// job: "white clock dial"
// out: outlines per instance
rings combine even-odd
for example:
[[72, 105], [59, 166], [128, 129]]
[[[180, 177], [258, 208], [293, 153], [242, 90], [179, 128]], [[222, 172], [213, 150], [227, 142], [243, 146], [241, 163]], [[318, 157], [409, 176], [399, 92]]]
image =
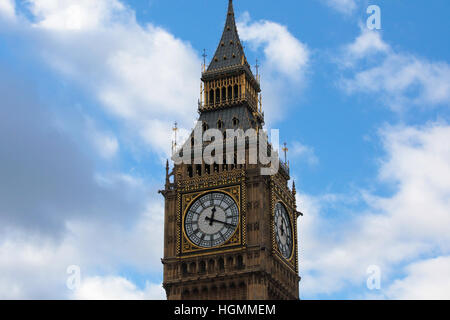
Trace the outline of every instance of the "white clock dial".
[[278, 202], [275, 207], [274, 216], [274, 221], [275, 235], [278, 248], [281, 253], [283, 257], [287, 259], [291, 257], [293, 245], [293, 237], [292, 228], [290, 220], [289, 215], [284, 205], [280, 202]]
[[236, 231], [239, 221], [239, 212], [238, 207], [234, 200], [227, 194], [220, 192], [213, 192], [202, 196], [193, 203], [187, 212], [184, 221], [184, 226], [185, 232], [190, 241], [199, 247], [210, 248], [218, 246], [229, 240]]

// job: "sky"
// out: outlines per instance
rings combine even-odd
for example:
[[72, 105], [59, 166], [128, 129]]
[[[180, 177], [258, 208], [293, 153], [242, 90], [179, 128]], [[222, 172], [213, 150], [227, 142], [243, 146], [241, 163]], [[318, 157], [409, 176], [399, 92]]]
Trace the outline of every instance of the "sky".
[[[186, 134], [196, 121], [203, 49], [211, 59], [223, 29], [228, 1], [96, 0], [0, 0], [0, 299], [163, 299], [162, 279], [163, 199], [158, 193], [165, 181], [165, 162], [170, 153], [173, 122], [178, 121], [181, 134]], [[316, 0], [300, 1], [234, 0], [239, 33], [251, 65], [259, 59], [266, 129], [280, 129], [280, 142], [287, 142], [292, 179], [296, 182], [298, 207], [305, 215], [299, 219], [300, 293], [301, 299], [450, 299], [450, 23], [447, 16], [450, 4], [447, 0], [419, 1], [395, 0]], [[370, 4], [380, 7], [381, 29], [370, 30], [366, 23], [372, 13], [366, 13]], [[80, 271], [73, 287], [73, 266]]]

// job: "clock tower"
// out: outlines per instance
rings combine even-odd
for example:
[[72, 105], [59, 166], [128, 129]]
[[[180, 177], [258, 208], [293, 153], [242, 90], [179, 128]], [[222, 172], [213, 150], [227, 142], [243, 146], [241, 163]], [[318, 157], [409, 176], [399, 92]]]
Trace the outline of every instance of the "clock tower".
[[[247, 135], [248, 132], [256, 132], [258, 136], [263, 136], [264, 115], [261, 105], [259, 75], [254, 75], [247, 60], [238, 35], [232, 1], [229, 1], [225, 27], [218, 47], [208, 67], [204, 66], [202, 77], [202, 92], [199, 104], [199, 130], [195, 129], [184, 145], [183, 150], [175, 148], [176, 156], [187, 156], [191, 161], [176, 162], [172, 170], [167, 161], [165, 189], [159, 192], [165, 197], [164, 240], [164, 256], [162, 260], [164, 271], [163, 285], [169, 300], [196, 300], [215, 299], [230, 300], [299, 299], [297, 232], [297, 219], [300, 214], [296, 209], [295, 194], [295, 184], [289, 189], [289, 167], [276, 156], [278, 170], [268, 175], [262, 174], [262, 169], [268, 165], [252, 161], [255, 151]], [[218, 140], [225, 153], [212, 151], [213, 161], [207, 161], [205, 157], [197, 157], [198, 151], [204, 152], [212, 142]], [[257, 148], [267, 150], [269, 154], [277, 154], [270, 145], [257, 140]], [[245, 143], [232, 148], [231, 155], [227, 148], [230, 141], [234, 142], [243, 135]], [[204, 134], [210, 131], [220, 134], [221, 139], [208, 141]], [[184, 150], [185, 146], [192, 147], [187, 154]], [[203, 134], [198, 136], [196, 130]]]

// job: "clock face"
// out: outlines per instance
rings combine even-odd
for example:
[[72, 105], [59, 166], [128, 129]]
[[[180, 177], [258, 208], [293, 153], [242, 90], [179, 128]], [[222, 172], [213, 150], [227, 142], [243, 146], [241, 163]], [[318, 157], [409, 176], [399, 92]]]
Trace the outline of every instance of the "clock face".
[[186, 235], [192, 243], [200, 247], [206, 248], [210, 248], [218, 246], [230, 239], [235, 232], [239, 223], [239, 212], [238, 207], [234, 200], [225, 193], [217, 192], [212, 192], [199, 197], [191, 206], [187, 212], [184, 221], [184, 227]]
[[278, 202], [275, 207], [274, 217], [274, 221], [275, 235], [279, 251], [280, 251], [284, 258], [288, 259], [291, 257], [293, 245], [293, 235], [289, 215], [284, 205], [280, 202]]

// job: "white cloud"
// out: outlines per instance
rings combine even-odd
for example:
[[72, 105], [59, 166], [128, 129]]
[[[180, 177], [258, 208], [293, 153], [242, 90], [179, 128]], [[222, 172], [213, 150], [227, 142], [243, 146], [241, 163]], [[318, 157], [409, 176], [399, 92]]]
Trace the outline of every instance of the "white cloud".
[[244, 13], [237, 25], [240, 37], [244, 41], [249, 45], [250, 49], [257, 51], [262, 50], [264, 54], [264, 59], [261, 63], [260, 73], [262, 74], [261, 81], [261, 85], [263, 93], [263, 108], [265, 113], [266, 123], [268, 123], [282, 119], [287, 108], [283, 106], [289, 105], [289, 100], [297, 97], [300, 93], [305, 81], [305, 74], [307, 73], [311, 54], [306, 44], [303, 43], [290, 32], [287, 27], [275, 22], [264, 20], [252, 22], [248, 13]]
[[94, 141], [101, 155], [105, 158], [109, 159], [113, 157], [117, 154], [119, 147], [118, 141], [117, 140], [114, 136], [103, 133], [97, 132], [97, 133], [94, 137]]
[[128, 20], [134, 18], [130, 13], [126, 11], [124, 5], [120, 2], [116, 0], [99, 0], [95, 1], [87, 0], [79, 0], [75, 1], [71, 0], [29, 0], [30, 9], [38, 21], [35, 25], [44, 28], [56, 30], [91, 30], [102, 27], [106, 24], [110, 24], [112, 19], [128, 16]]
[[363, 27], [360, 35], [356, 38], [354, 42], [348, 45], [344, 49], [346, 55], [345, 57], [347, 61], [350, 60], [355, 60], [363, 58], [381, 52], [385, 53], [390, 51], [390, 47], [382, 40], [380, 32], [369, 31]]
[[450, 106], [450, 65], [445, 62], [433, 62], [405, 53], [397, 52], [381, 39], [380, 34], [376, 31], [363, 31], [361, 35], [351, 44], [344, 47], [342, 56], [339, 62], [352, 76], [343, 78], [341, 85], [349, 94], [356, 93], [363, 93], [375, 95], [391, 108], [399, 111], [411, 106], [423, 108], [430, 108], [440, 105]]
[[111, 159], [116, 156], [119, 150], [119, 143], [115, 135], [110, 132], [105, 132], [98, 129], [94, 122], [92, 118], [87, 117], [86, 122], [88, 134], [87, 140], [91, 141], [96, 152], [102, 157], [106, 159]]
[[357, 7], [357, 0], [322, 0], [320, 1], [324, 1], [327, 5], [341, 13], [348, 15], [349, 14], [353, 13]]
[[[95, 217], [91, 219], [72, 219], [67, 222], [67, 231], [61, 239], [49, 239], [39, 234], [27, 234], [16, 228], [11, 228], [0, 238], [0, 299], [62, 299], [66, 298], [87, 299], [164, 299], [162, 286], [147, 282], [145, 288], [141, 290], [133, 283], [117, 276], [124, 261], [138, 273], [147, 275], [151, 279], [151, 275], [160, 274], [162, 270], [160, 259], [162, 255], [163, 223], [163, 206], [158, 203], [149, 206], [130, 226], [126, 227], [116, 221]], [[81, 288], [75, 294], [65, 286], [69, 276], [66, 271], [69, 265], [78, 265], [81, 270]]]
[[3, 17], [10, 20], [11, 19], [15, 19], [15, 1], [13, 0], [3, 0], [1, 1], [0, 2], [0, 18]]
[[309, 60], [310, 53], [306, 45], [300, 41], [288, 31], [287, 27], [271, 21], [264, 20], [255, 22], [251, 22], [247, 12], [238, 24], [239, 33], [243, 40], [250, 42], [254, 49], [258, 49], [262, 45], [265, 56], [265, 62], [271, 70], [276, 71], [293, 79], [298, 79], [302, 77]]
[[164, 290], [161, 284], [155, 284], [147, 283], [144, 289], [139, 289], [133, 283], [126, 279], [121, 277], [90, 277], [82, 280], [80, 288], [74, 292], [74, 299], [87, 300], [162, 300], [166, 299]]
[[401, 279], [396, 280], [388, 289], [388, 295], [392, 298], [397, 299], [420, 300], [450, 300], [450, 257], [448, 256], [420, 261], [412, 264], [406, 268], [407, 276]]
[[[34, 50], [56, 71], [91, 94], [100, 104], [108, 115], [112, 115], [130, 132], [152, 147], [153, 151], [167, 157], [167, 147], [170, 143], [172, 123], [177, 120], [181, 127], [189, 127], [195, 116], [199, 94], [200, 68], [200, 60], [190, 44], [179, 39], [163, 28], [150, 24], [142, 26], [135, 20], [135, 12], [117, 0], [62, 0], [30, 0], [29, 5], [33, 21], [22, 20], [21, 28], [27, 31], [18, 35], [33, 38]], [[163, 145], [162, 140], [170, 142]]]
[[124, 272], [124, 260], [130, 264], [126, 266], [127, 276], [135, 273], [151, 281], [160, 282], [163, 233], [163, 212], [162, 197], [158, 196], [154, 184], [141, 178], [138, 174], [117, 172], [98, 174], [92, 164], [99, 159], [85, 148], [92, 143], [91, 133], [98, 131], [95, 125], [89, 126], [89, 121], [81, 121], [77, 124], [67, 121], [66, 131], [45, 106], [39, 103], [26, 78], [18, 78], [12, 73], [5, 72], [0, 75], [0, 94], [2, 101], [0, 112], [0, 144], [2, 148], [0, 174], [2, 181], [0, 188], [0, 299], [59, 299], [70, 298], [71, 293], [66, 286], [67, 275], [66, 270], [69, 265], [79, 265], [85, 278], [105, 275], [114, 277]]
[[28, 236], [19, 231], [13, 233], [3, 234], [0, 243], [0, 299], [53, 299], [66, 297], [69, 291], [65, 287], [65, 283], [67, 276], [65, 272], [66, 267], [78, 259], [77, 254], [72, 247], [65, 244], [56, 245], [50, 241], [46, 241], [36, 236]]
[[125, 261], [136, 270], [141, 273], [148, 274], [159, 274], [162, 270], [162, 265], [160, 259], [163, 255], [163, 243], [164, 209], [162, 203], [153, 199], [149, 203], [145, 209], [133, 221], [128, 223], [128, 227], [114, 221], [94, 220], [85, 221], [78, 219], [73, 219], [67, 222], [68, 233], [73, 236], [70, 243], [76, 248], [82, 249], [83, 259], [81, 267], [88, 268], [91, 266], [102, 266], [103, 271], [109, 273], [116, 272], [115, 266], [120, 265]]
[[[350, 287], [357, 288], [362, 292], [371, 293], [365, 288], [367, 276], [366, 270], [369, 265], [378, 265], [382, 272], [382, 294], [388, 298], [401, 298], [400, 290], [388, 289], [397, 278], [403, 266], [420, 262], [423, 255], [435, 252], [436, 256], [447, 255], [450, 251], [450, 215], [448, 209], [450, 205], [450, 146], [447, 142], [450, 138], [450, 125], [436, 123], [421, 127], [389, 127], [381, 132], [385, 149], [387, 153], [386, 158], [380, 163], [379, 178], [383, 185], [394, 189], [392, 196], [381, 196], [363, 189], [356, 205], [360, 208], [357, 214], [353, 212], [347, 198], [338, 196], [314, 197], [299, 194], [300, 210], [306, 214], [300, 221], [300, 240], [302, 259], [303, 293], [311, 298], [321, 294], [335, 293]], [[427, 273], [423, 273], [423, 283], [429, 282], [435, 287], [435, 292], [448, 292], [448, 286], [444, 280], [440, 285], [434, 278], [426, 279]], [[402, 289], [403, 283], [411, 283], [408, 278], [396, 286]], [[418, 274], [413, 266], [406, 272]], [[328, 213], [339, 211], [340, 216], [333, 216]]]
[[311, 147], [303, 144], [297, 141], [294, 141], [289, 149], [289, 158], [299, 159], [300, 160], [305, 159], [308, 164], [312, 165], [316, 165], [319, 161], [315, 153], [314, 148]]

